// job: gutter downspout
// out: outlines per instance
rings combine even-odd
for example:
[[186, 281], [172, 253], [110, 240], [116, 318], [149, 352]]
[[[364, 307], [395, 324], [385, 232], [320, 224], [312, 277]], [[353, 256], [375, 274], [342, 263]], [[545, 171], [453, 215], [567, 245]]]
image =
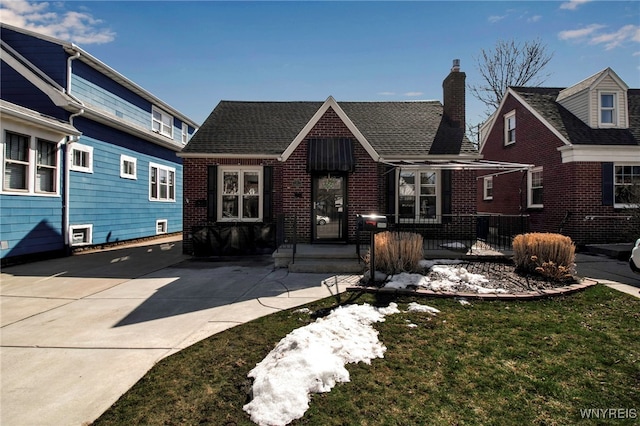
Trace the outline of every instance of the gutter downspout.
[[[71, 254], [71, 245], [69, 227], [70, 229], [70, 165], [72, 160], [70, 156], [71, 154], [71, 145], [80, 138], [76, 136], [68, 136], [65, 144], [64, 155], [64, 183], [63, 206], [63, 221], [62, 225], [65, 251], [66, 256]], [[71, 94], [71, 85], [72, 61], [80, 57], [80, 51], [67, 59], [67, 85], [66, 89], [67, 95], [78, 102], [82, 107], [78, 112], [70, 115], [69, 120], [70, 125], [73, 126], [73, 121], [75, 117], [85, 113], [83, 102]]]

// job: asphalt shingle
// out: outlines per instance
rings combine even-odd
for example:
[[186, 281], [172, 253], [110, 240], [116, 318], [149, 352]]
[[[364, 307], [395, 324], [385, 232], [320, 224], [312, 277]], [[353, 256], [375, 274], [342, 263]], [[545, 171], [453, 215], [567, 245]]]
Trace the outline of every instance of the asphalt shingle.
[[[184, 149], [183, 153], [277, 155], [284, 151], [323, 104], [323, 102], [263, 102], [221, 101]], [[475, 149], [461, 130], [450, 129], [442, 119], [443, 107], [439, 101], [416, 101], [412, 102], [339, 102], [338, 104], [378, 154], [384, 157], [440, 155], [444, 154], [475, 153]]]

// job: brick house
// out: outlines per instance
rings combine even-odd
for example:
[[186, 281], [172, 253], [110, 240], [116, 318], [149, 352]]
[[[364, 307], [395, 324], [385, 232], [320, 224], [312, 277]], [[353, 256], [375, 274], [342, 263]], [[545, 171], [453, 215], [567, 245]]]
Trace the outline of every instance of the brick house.
[[353, 243], [357, 234], [357, 214], [385, 214], [390, 223], [420, 223], [435, 233], [456, 233], [451, 216], [475, 213], [476, 171], [464, 166], [479, 161], [478, 152], [465, 136], [465, 73], [460, 71], [458, 60], [443, 83], [443, 101], [383, 102], [337, 102], [332, 96], [323, 102], [257, 102], [221, 101], [180, 154], [184, 163], [184, 249], [186, 253], [205, 254], [251, 252], [264, 248], [273, 251], [277, 234], [282, 241], [294, 239], [301, 243]]
[[633, 185], [640, 186], [640, 90], [629, 88], [612, 69], [608, 68], [568, 88], [548, 88], [514, 87], [509, 88], [499, 108], [481, 130], [480, 152], [485, 160], [508, 161], [531, 164], [528, 172], [492, 175], [484, 173], [478, 181], [478, 212], [508, 214], [526, 213], [530, 215], [531, 230], [538, 232], [559, 232], [569, 236], [579, 245], [598, 243], [628, 242], [637, 238], [632, 229], [638, 229], [637, 217], [638, 199], [631, 196]]

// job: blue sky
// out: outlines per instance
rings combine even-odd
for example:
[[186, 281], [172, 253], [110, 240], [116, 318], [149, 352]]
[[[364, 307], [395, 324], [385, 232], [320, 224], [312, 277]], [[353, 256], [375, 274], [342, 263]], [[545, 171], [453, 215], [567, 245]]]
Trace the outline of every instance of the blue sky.
[[[460, 59], [469, 84], [480, 83], [475, 61], [482, 49], [492, 49], [498, 40], [526, 41], [540, 39], [554, 56], [546, 70], [549, 75], [543, 86], [566, 87], [610, 66], [630, 87], [640, 88], [640, 1], [448, 1], [376, 2], [354, 1], [308, 2], [134, 1], [70, 1], [30, 2], [22, 0], [1, 0], [0, 21], [71, 41], [153, 94], [199, 123], [203, 122], [220, 100], [303, 100], [324, 101], [330, 94], [338, 101], [358, 101], [442, 99], [442, 81], [448, 73], [455, 58]], [[467, 92], [467, 119], [475, 124], [482, 119], [484, 107]]]

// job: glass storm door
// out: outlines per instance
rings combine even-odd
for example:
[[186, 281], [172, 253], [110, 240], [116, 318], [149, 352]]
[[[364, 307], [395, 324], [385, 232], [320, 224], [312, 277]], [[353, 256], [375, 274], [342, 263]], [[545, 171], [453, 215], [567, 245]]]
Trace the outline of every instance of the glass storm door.
[[325, 174], [313, 176], [312, 211], [312, 218], [313, 240], [317, 242], [346, 242], [347, 238], [346, 203], [346, 176], [339, 174]]

